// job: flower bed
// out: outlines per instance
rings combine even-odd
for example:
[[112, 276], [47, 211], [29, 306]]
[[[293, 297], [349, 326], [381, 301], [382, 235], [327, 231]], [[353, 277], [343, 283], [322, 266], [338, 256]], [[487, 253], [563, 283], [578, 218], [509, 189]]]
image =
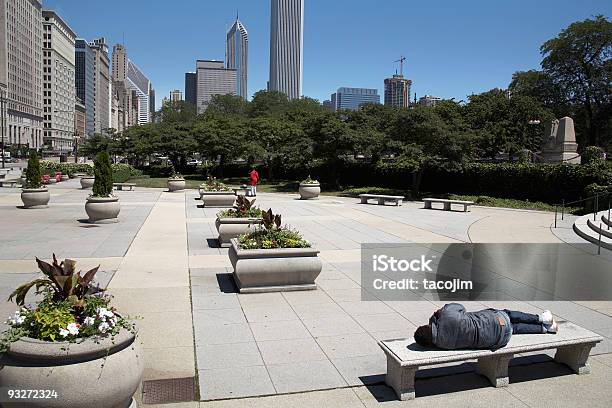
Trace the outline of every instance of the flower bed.
[[236, 238], [241, 235], [251, 231], [257, 226], [262, 223], [263, 211], [257, 207], [253, 207], [255, 200], [249, 200], [245, 196], [239, 195], [236, 199], [235, 207], [231, 209], [221, 211], [217, 214], [217, 218], [215, 223], [218, 233], [218, 241], [221, 247], [229, 247], [231, 239]]

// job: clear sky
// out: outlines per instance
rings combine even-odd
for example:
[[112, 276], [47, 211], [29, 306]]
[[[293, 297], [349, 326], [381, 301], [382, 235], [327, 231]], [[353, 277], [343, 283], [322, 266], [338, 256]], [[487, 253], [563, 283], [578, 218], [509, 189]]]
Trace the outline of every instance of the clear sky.
[[[377, 88], [382, 95], [383, 80], [399, 69], [399, 64], [393, 62], [403, 55], [407, 58], [404, 69], [405, 76], [413, 81], [412, 91], [418, 95], [431, 94], [445, 98], [465, 99], [469, 94], [507, 86], [514, 71], [537, 69], [541, 60], [539, 48], [544, 41], [554, 37], [570, 23], [600, 14], [612, 18], [612, 0], [450, 0], [428, 1], [393, 0], [305, 0], [304, 61], [303, 94], [324, 101], [340, 86]], [[125, 39], [128, 55], [152, 81], [158, 102], [173, 89], [184, 90], [184, 72], [194, 70], [196, 59], [224, 59], [226, 31], [232, 23], [237, 11], [249, 34], [249, 94], [265, 88], [269, 72], [269, 46], [270, 0], [107, 0], [101, 1], [79, 0], [43, 0], [44, 7], [57, 11], [80, 37], [90, 40], [104, 35], [111, 46]]]

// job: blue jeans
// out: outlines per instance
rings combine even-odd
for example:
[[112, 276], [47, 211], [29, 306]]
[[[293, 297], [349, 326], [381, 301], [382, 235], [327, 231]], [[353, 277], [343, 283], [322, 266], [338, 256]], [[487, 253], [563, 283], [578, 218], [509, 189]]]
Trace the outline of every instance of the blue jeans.
[[546, 333], [546, 329], [540, 321], [538, 315], [504, 309], [503, 312], [505, 312], [508, 316], [512, 325], [512, 330], [513, 334], [535, 334]]

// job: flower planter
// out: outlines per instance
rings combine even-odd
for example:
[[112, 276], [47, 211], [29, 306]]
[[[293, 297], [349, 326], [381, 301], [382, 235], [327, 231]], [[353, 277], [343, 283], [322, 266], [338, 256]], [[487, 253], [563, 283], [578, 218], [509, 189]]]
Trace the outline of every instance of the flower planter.
[[320, 194], [320, 183], [300, 183], [299, 188], [300, 199], [309, 199], [318, 198]]
[[70, 179], [69, 175], [65, 174], [62, 174], [61, 177], [61, 181], [66, 181]]
[[248, 231], [253, 230], [255, 226], [262, 224], [262, 218], [221, 218], [217, 217], [215, 224], [219, 235], [218, 240], [221, 247], [229, 247], [231, 244], [231, 239], [243, 234]]
[[116, 222], [120, 211], [120, 207], [119, 198], [114, 196], [104, 197], [97, 197], [89, 196], [85, 205], [85, 209], [91, 223], [102, 222]]
[[233, 207], [235, 202], [236, 196], [234, 192], [220, 191], [205, 191], [200, 189], [199, 193], [204, 207], [210, 207], [229, 208]]
[[88, 189], [92, 188], [94, 183], [95, 177], [91, 176], [82, 176], [80, 180], [81, 188], [84, 189]]
[[171, 192], [184, 190], [185, 188], [185, 179], [180, 178], [169, 178], [167, 182], [167, 186], [169, 191]]
[[21, 198], [23, 203], [23, 208], [41, 208], [46, 207], [50, 199], [50, 194], [46, 187], [41, 188], [22, 188]]
[[317, 289], [315, 281], [322, 269], [322, 264], [318, 256], [319, 251], [312, 248], [267, 249], [245, 250], [240, 249], [236, 239], [232, 239], [228, 254], [234, 269], [233, 274], [240, 293], [250, 293], [307, 290]]
[[30, 338], [23, 338], [11, 344], [9, 349], [3, 358], [0, 374], [0, 384], [26, 390], [53, 390], [57, 392], [57, 398], [27, 400], [27, 405], [23, 402], [7, 403], [7, 407], [20, 406], [52, 408], [56, 407], [69, 408], [127, 408], [132, 402], [136, 406], [132, 399], [141, 381], [144, 367], [143, 350], [135, 335], [126, 330], [122, 330], [114, 338], [104, 337], [78, 339], [76, 343], [43, 341]]

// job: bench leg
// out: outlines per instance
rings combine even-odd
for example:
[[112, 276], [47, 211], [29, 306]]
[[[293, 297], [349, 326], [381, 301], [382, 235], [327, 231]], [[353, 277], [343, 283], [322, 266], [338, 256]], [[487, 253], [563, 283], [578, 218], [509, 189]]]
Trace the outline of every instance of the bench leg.
[[385, 200], [381, 198], [380, 198], [377, 200], [378, 204], [379, 205], [383, 205], [385, 204]]
[[478, 361], [478, 373], [488, 378], [492, 385], [496, 387], [505, 387], [509, 385], [508, 368], [509, 361], [513, 358], [513, 354], [507, 354], [503, 355], [479, 358]]
[[367, 200], [369, 200], [365, 197], [361, 197], [361, 204], [367, 204]]
[[554, 360], [564, 364], [571, 368], [576, 374], [590, 374], [590, 368], [587, 362], [591, 349], [596, 344], [590, 343], [592, 344], [581, 344], [556, 348], [557, 349]]
[[385, 383], [394, 390], [398, 398], [403, 401], [410, 400], [415, 398], [415, 390], [414, 385], [415, 375], [418, 367], [403, 367], [393, 358], [387, 355], [387, 373], [385, 379]]
[[401, 206], [402, 204], [402, 200], [400, 199], [399, 198], [396, 202], [396, 206]]
[[425, 201], [424, 204], [424, 209], [431, 209], [432, 207], [432, 203], [429, 201]]
[[451, 203], [446, 202], [442, 204], [444, 204], [443, 210], [444, 209], [446, 211], [450, 211], [451, 209]]

